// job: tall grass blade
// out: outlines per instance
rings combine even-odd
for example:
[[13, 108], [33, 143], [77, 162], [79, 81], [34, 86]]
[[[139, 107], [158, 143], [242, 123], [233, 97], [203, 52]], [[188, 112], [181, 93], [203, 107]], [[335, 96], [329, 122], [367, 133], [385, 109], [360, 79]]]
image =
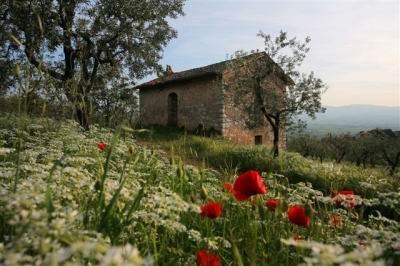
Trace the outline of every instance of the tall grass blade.
[[238, 248], [234, 240], [232, 231], [229, 229], [228, 228], [230, 236], [232, 245], [233, 253], [234, 256], [236, 260], [236, 264], [239, 266], [244, 266], [243, 261]]
[[144, 195], [144, 190], [143, 188], [139, 190], [128, 212], [126, 216], [126, 220], [125, 220], [124, 224], [128, 223], [129, 219], [129, 218], [133, 212], [137, 210], [139, 206], [140, 202]]
[[99, 197], [100, 211], [102, 211], [104, 207], [104, 189], [105, 179], [106, 179], [110, 164], [112, 154], [119, 140], [121, 133], [122, 129], [121, 125], [116, 128], [111, 142], [107, 151], [107, 154], [106, 161], [103, 166], [103, 174], [102, 174], [100, 182]]
[[16, 172], [14, 182], [13, 192], [16, 193], [17, 189], [18, 182], [20, 173], [20, 162], [21, 156], [20, 158], [22, 146], [22, 139], [20, 138], [18, 142], [18, 148], [17, 159]]
[[123, 187], [125, 183], [126, 179], [127, 178], [123, 178], [121, 183], [120, 184], [120, 185], [113, 196], [110, 202], [106, 207], [101, 219], [98, 229], [98, 232], [102, 233], [106, 227], [107, 225], [108, 219], [112, 213], [114, 207], [117, 202], [118, 198]]
[[48, 176], [47, 175], [46, 183], [45, 202], [46, 209], [48, 214], [49, 214], [48, 221], [50, 223], [52, 219], [52, 212], [54, 212], [55, 208], [53, 202], [53, 200], [51, 188], [50, 186], [53, 174], [56, 168], [60, 165], [63, 160], [67, 155], [63, 155], [60, 159], [55, 162]]

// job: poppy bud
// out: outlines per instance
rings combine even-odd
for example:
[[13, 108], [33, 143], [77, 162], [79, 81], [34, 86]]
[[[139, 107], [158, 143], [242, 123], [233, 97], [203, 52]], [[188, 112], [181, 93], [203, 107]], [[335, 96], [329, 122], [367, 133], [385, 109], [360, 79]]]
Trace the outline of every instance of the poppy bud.
[[129, 148], [129, 153], [133, 155], [134, 155], [135, 151], [135, 146], [133, 145], [132, 144]]
[[332, 215], [331, 218], [331, 225], [334, 227], [341, 228], [341, 220], [340, 216], [336, 215]]
[[287, 211], [289, 208], [289, 206], [286, 200], [282, 200], [280, 206], [282, 212], [287, 212]]
[[201, 198], [204, 200], [208, 197], [208, 192], [204, 186], [202, 184], [201, 188], [200, 193]]
[[308, 203], [305, 205], [305, 212], [306, 216], [309, 216], [307, 217], [312, 218], [314, 214], [314, 210], [311, 205], [312, 204]]
[[257, 203], [257, 197], [252, 197], [251, 202], [252, 205], [256, 205]]
[[185, 176], [185, 172], [182, 166], [180, 164], [177, 168], [176, 172], [177, 176], [177, 177], [182, 178], [186, 177]]
[[196, 201], [194, 196], [192, 195], [190, 195], [190, 199], [192, 203], [195, 203]]
[[255, 197], [251, 197], [251, 207], [252, 211], [256, 211], [257, 207], [257, 197], [253, 196]]

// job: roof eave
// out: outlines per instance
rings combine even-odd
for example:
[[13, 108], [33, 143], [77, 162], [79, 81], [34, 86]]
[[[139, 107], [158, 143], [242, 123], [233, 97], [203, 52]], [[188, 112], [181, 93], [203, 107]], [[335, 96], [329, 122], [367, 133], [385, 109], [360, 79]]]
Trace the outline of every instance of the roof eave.
[[[210, 72], [206, 73], [202, 73], [197, 75], [186, 76], [168, 80], [167, 78], [165, 81], [159, 80], [163, 78], [161, 78], [150, 81], [139, 85], [134, 88], [139, 90], [144, 89], [151, 87], [155, 87], [164, 85], [172, 83], [186, 81], [186, 80], [190, 80], [198, 78], [202, 78], [208, 76], [217, 76], [222, 74], [218, 72]], [[154, 84], [153, 82], [154, 80]]]

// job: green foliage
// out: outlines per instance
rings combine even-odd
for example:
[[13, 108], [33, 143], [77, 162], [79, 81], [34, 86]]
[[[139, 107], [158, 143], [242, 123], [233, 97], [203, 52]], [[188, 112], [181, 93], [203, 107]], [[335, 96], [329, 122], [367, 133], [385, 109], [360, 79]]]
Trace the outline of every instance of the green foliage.
[[131, 80], [140, 79], [149, 74], [156, 72], [161, 73], [161, 68], [158, 63], [162, 56], [163, 49], [171, 39], [176, 38], [178, 32], [169, 26], [168, 19], [174, 19], [183, 14], [183, 8], [184, 0], [174, 1], [147, 1], [143, 2], [133, 1], [54, 1], [40, 0], [28, 4], [18, 1], [3, 1], [0, 5], [1, 22], [0, 27], [0, 55], [13, 60], [17, 63], [27, 62], [36, 68], [40, 74], [45, 74], [57, 88], [61, 88], [65, 97], [74, 105], [81, 126], [87, 129], [90, 124], [91, 101], [95, 99], [95, 93], [106, 89], [115, 84], [126, 87], [124, 82], [118, 83], [127, 77]]
[[129, 82], [127, 78], [120, 77], [113, 79], [109, 86], [93, 93], [93, 120], [99, 124], [108, 127], [115, 127], [122, 123], [133, 126], [138, 122], [139, 113], [137, 92], [133, 88], [129, 86]]
[[344, 161], [354, 163], [358, 166], [365, 168], [369, 167], [373, 168], [377, 166], [384, 167], [390, 175], [395, 176], [397, 172], [397, 168], [400, 163], [400, 135], [398, 131], [394, 131], [390, 129], [376, 129], [368, 131], [362, 131], [353, 135], [349, 133], [337, 135], [328, 134], [324, 137], [320, 138], [306, 134], [292, 135], [288, 143], [288, 149], [291, 151], [301, 153], [304, 157], [308, 157], [320, 160], [321, 164], [324, 161], [334, 161], [338, 164]]

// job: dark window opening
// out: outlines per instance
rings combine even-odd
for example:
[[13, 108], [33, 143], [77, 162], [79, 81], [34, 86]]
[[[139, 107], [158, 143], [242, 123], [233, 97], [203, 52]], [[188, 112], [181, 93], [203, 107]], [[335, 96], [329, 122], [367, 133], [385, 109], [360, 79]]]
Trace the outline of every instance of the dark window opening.
[[170, 93], [168, 96], [168, 125], [171, 126], [178, 126], [178, 97], [176, 93]]
[[260, 135], [256, 135], [255, 138], [255, 145], [261, 145], [262, 143], [262, 136]]

